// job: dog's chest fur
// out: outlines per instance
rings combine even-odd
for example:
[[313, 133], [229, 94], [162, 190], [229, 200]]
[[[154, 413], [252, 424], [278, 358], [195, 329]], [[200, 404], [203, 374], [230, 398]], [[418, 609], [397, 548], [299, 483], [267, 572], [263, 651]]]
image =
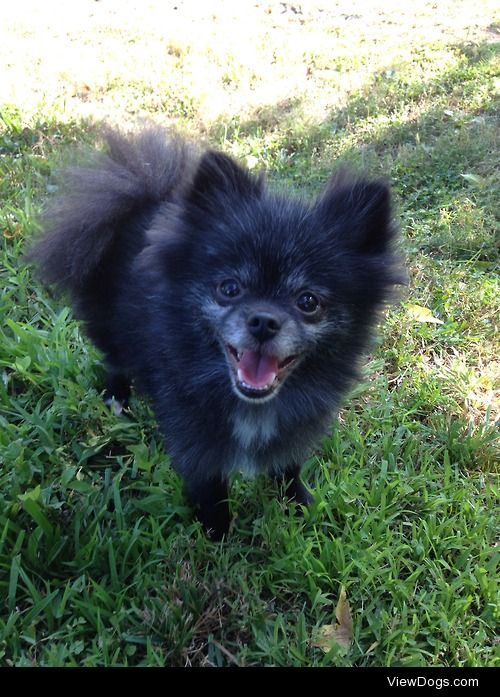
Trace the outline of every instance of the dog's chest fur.
[[276, 411], [267, 409], [263, 414], [259, 408], [246, 410], [245, 413], [237, 412], [232, 418], [232, 436], [243, 450], [254, 450], [266, 445], [274, 438], [278, 435], [278, 421]]
[[228, 470], [234, 472], [240, 472], [248, 476], [252, 476], [264, 472], [278, 476], [295, 463], [302, 463], [307, 456], [310, 449], [310, 440], [308, 433], [301, 434], [297, 433], [291, 434], [284, 424], [280, 423], [279, 412], [270, 405], [264, 407], [247, 409], [243, 412], [237, 411], [231, 417], [232, 438], [234, 445], [232, 460], [229, 464]]
[[278, 420], [276, 411], [271, 409], [252, 408], [236, 411], [231, 417], [232, 438], [236, 446], [234, 462], [230, 468], [234, 471], [239, 471], [247, 475], [254, 475], [259, 471], [266, 469], [274, 464], [268, 461], [265, 454], [271, 441], [278, 435]]

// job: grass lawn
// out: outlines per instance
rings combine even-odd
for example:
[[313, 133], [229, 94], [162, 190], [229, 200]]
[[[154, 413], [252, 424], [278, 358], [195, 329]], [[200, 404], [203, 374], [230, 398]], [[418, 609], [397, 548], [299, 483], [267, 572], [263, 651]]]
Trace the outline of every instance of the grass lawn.
[[[375, 666], [499, 666], [498, 621], [498, 409], [499, 349], [498, 156], [499, 18], [491, 0], [399, 2], [203, 2], [116, 2], [33, 3], [23, 0], [2, 11], [0, 50], [0, 665], [32, 666], [178, 665]], [[227, 542], [211, 544], [191, 517], [148, 406], [135, 396], [127, 413], [115, 418], [101, 402], [103, 366], [67, 307], [37, 284], [22, 257], [43, 201], [52, 191], [51, 171], [79, 143], [93, 141], [98, 120], [129, 124], [145, 117], [176, 126], [266, 172], [273, 184], [314, 194], [340, 164], [389, 178], [394, 188], [411, 282], [403, 300], [390, 310], [373, 353], [366, 359], [366, 379], [353, 392], [328, 436], [303, 471], [317, 499], [303, 520], [289, 515], [267, 479], [235, 480], [231, 495], [236, 520]], [[342, 588], [352, 616], [352, 641], [347, 649], [334, 642], [326, 652], [317, 645], [322, 626], [333, 624]]]

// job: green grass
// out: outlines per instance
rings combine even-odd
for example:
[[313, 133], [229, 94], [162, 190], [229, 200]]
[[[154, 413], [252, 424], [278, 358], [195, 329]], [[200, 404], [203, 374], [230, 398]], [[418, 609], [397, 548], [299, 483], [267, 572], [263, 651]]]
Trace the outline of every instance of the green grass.
[[[58, 18], [65, 31], [46, 28], [41, 48], [32, 25], [45, 26], [37, 14], [8, 17], [0, 55], [6, 87], [0, 109], [0, 512], [0, 665], [69, 665], [498, 666], [498, 470], [499, 281], [498, 226], [498, 48], [492, 2], [454, 3], [421, 3], [418, 10], [380, 9], [365, 22], [363, 4], [339, 3], [325, 15], [313, 4], [301, 14], [280, 13], [281, 4], [253, 5], [243, 30], [253, 33], [251, 48], [232, 31], [238, 22], [227, 9], [161, 33], [153, 20], [125, 13], [111, 19], [99, 5], [90, 20], [80, 5], [76, 19]], [[191, 517], [148, 406], [135, 396], [128, 412], [116, 419], [101, 402], [101, 360], [68, 310], [37, 284], [22, 257], [44, 198], [51, 193], [50, 171], [81, 142], [93, 142], [95, 122], [105, 115], [115, 122], [143, 116], [171, 122], [267, 172], [274, 185], [315, 194], [335, 167], [346, 165], [389, 178], [394, 188], [411, 282], [406, 297], [389, 312], [378, 343], [367, 363], [365, 381], [355, 389], [329, 435], [303, 470], [317, 501], [302, 519], [288, 515], [275, 487], [265, 479], [235, 480], [231, 494], [235, 520], [227, 542], [211, 544]], [[353, 618], [353, 643], [346, 653], [335, 647], [326, 655], [313, 644], [321, 626], [335, 622], [335, 605], [344, 586]], [[68, 60], [66, 68], [44, 51], [62, 42]], [[417, 321], [413, 305], [426, 307], [441, 324]], [[195, 21], [205, 22], [202, 43]], [[26, 84], [16, 77], [24, 69]]]

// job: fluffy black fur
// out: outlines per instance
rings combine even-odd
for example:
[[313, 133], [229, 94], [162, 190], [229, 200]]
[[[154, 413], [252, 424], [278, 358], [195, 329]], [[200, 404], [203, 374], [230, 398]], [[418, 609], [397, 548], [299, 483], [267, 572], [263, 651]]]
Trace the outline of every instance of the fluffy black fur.
[[263, 471], [287, 481], [287, 496], [304, 504], [311, 500], [299, 477], [301, 464], [330, 424], [343, 396], [357, 376], [357, 365], [368, 344], [372, 328], [394, 285], [402, 282], [403, 275], [393, 244], [395, 235], [388, 187], [384, 182], [353, 179], [345, 175], [334, 177], [314, 204], [270, 193], [261, 177], [255, 177], [224, 154], [209, 150], [201, 154], [180, 140], [153, 128], [132, 137], [107, 131], [105, 153], [95, 154], [86, 166], [71, 168], [64, 173], [65, 188], [45, 212], [43, 235], [29, 253], [45, 281], [70, 294], [76, 314], [85, 324], [88, 334], [105, 355], [109, 371], [108, 396], [123, 404], [128, 396], [131, 380], [150, 398], [177, 472], [184, 478], [187, 495], [208, 532], [217, 540], [227, 532], [230, 519], [227, 497], [227, 481], [234, 470]]

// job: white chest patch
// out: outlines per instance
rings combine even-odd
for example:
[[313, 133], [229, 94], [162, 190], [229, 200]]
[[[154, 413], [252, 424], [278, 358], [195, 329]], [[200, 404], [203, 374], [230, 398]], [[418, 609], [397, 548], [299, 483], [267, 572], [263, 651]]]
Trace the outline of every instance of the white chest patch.
[[242, 449], [247, 450], [267, 443], [277, 434], [277, 416], [275, 411], [267, 410], [263, 413], [260, 409], [256, 409], [254, 414], [250, 410], [243, 414], [235, 414], [232, 419], [233, 425], [233, 435]]

